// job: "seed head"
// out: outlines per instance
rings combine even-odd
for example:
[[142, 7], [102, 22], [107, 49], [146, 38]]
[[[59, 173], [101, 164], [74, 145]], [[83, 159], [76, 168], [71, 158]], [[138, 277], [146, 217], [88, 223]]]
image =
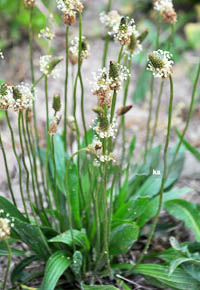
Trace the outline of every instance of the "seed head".
[[132, 109], [133, 106], [131, 105], [127, 106], [125, 106], [118, 109], [117, 112], [117, 116], [121, 116], [125, 114]]
[[49, 127], [49, 132], [50, 136], [54, 136], [56, 133], [58, 129], [58, 126], [61, 120], [61, 115], [56, 115], [53, 119]]
[[159, 77], [163, 79], [167, 78], [168, 76], [172, 74], [172, 65], [175, 63], [171, 60], [172, 54], [167, 51], [157, 50], [150, 54], [149, 53], [148, 59], [147, 70], [149, 70], [153, 72], [154, 77]]
[[[69, 48], [69, 56], [70, 62], [74, 65], [78, 63], [79, 49], [79, 38], [76, 37], [75, 39], [71, 41], [71, 44]], [[83, 35], [82, 39], [81, 52], [81, 61], [88, 58], [90, 54], [90, 48], [89, 44], [85, 41], [85, 37]]]

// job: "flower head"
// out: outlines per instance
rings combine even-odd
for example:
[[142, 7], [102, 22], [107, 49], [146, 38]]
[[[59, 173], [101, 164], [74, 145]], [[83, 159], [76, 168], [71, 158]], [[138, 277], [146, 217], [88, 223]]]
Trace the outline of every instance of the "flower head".
[[78, 12], [82, 12], [83, 8], [83, 4], [78, 0], [56, 0], [57, 4], [57, 8], [63, 13], [63, 19], [65, 24], [70, 25], [74, 24], [76, 21], [76, 13]]
[[12, 86], [8, 85], [5, 83], [0, 86], [0, 109], [4, 110], [8, 110], [7, 109], [12, 107], [14, 102], [13, 95], [13, 91]]
[[109, 34], [114, 36], [115, 40], [119, 41], [122, 45], [127, 45], [130, 43], [131, 35], [134, 33], [136, 33], [136, 27], [134, 23], [135, 23], [134, 19], [130, 19], [127, 17], [122, 17], [120, 23], [119, 23], [113, 27], [113, 29]]
[[29, 109], [32, 105], [33, 99], [33, 95], [30, 88], [27, 84], [21, 83], [20, 85], [14, 86], [13, 87], [13, 100], [14, 98], [13, 107], [14, 111], [18, 112], [19, 111]]
[[115, 138], [115, 137], [117, 130], [117, 124], [115, 119], [113, 119], [113, 121], [110, 125], [108, 119], [108, 118], [103, 116], [99, 116], [95, 121], [95, 126], [94, 124], [93, 129], [95, 133], [98, 138], [102, 139], [106, 138], [106, 139], [110, 137]]
[[6, 218], [0, 218], [0, 241], [4, 239], [6, 239], [10, 238], [11, 227], [10, 224], [10, 220]]
[[4, 59], [4, 55], [1, 49], [0, 50], [0, 58], [3, 59]]
[[56, 133], [58, 129], [58, 126], [61, 120], [61, 116], [60, 114], [56, 114], [53, 118], [53, 119], [49, 127], [49, 132], [50, 136], [54, 136]]
[[149, 70], [153, 72], [154, 77], [159, 77], [163, 79], [167, 78], [168, 76], [172, 74], [172, 65], [175, 63], [171, 60], [172, 54], [167, 51], [159, 50], [157, 50], [150, 54], [149, 53], [148, 59], [147, 70]]
[[[75, 39], [71, 41], [71, 44], [69, 48], [69, 58], [72, 64], [74, 65], [78, 63], [79, 49], [79, 39], [77, 36]], [[90, 48], [89, 44], [85, 41], [85, 37], [83, 36], [82, 35], [81, 56], [81, 61], [88, 58], [90, 54]]]
[[129, 74], [130, 75], [129, 71], [126, 67], [115, 62], [111, 61], [110, 64], [109, 71], [110, 85], [110, 89], [113, 90], [120, 90], [122, 85], [123, 81], [128, 79]]
[[45, 55], [40, 57], [40, 71], [47, 76], [52, 76], [53, 78], [57, 78], [59, 75], [59, 71], [56, 67], [58, 63], [59, 63], [64, 59], [61, 57], [54, 58], [52, 55]]
[[26, 7], [33, 7], [35, 4], [36, 0], [24, 0], [24, 3]]
[[52, 40], [55, 36], [55, 34], [51, 31], [50, 30], [47, 26], [46, 28], [40, 30], [39, 34], [38, 35], [39, 38], [47, 39], [48, 40]]
[[172, 23], [175, 23], [177, 20], [177, 15], [175, 10], [173, 4], [172, 0], [154, 0], [154, 9], [158, 11], [162, 14], [164, 21]]
[[102, 24], [106, 24], [104, 25], [109, 29], [115, 29], [116, 25], [118, 27], [120, 23], [121, 19], [121, 17], [117, 11], [115, 10], [110, 11], [107, 15], [105, 12], [101, 12], [100, 15], [100, 20]]
[[139, 54], [142, 50], [142, 46], [141, 42], [139, 38], [139, 32], [135, 29], [130, 38], [130, 40], [128, 44], [127, 44], [125, 49], [125, 53], [131, 55], [129, 56], [134, 56]]

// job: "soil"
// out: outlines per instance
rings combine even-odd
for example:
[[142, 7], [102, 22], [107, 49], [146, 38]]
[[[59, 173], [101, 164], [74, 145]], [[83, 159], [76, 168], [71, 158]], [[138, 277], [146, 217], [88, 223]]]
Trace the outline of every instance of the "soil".
[[[103, 39], [98, 36], [103, 36], [101, 27], [98, 20], [98, 15], [106, 1], [92, 0], [94, 1], [87, 1], [87, 8], [83, 16], [84, 29], [84, 34], [89, 41], [91, 48], [91, 55], [89, 59], [84, 62], [82, 70], [85, 83], [85, 111], [87, 126], [90, 126], [95, 116], [91, 109], [96, 103], [96, 97], [92, 95], [91, 90], [92, 71], [96, 72], [101, 67], [103, 51]], [[199, 57], [197, 52], [188, 51], [183, 54], [180, 62], [175, 65], [173, 74], [175, 87], [173, 122], [181, 131], [184, 128], [188, 107], [190, 100], [192, 88], [188, 75], [197, 63]], [[0, 73], [0, 78], [12, 83], [18, 83], [24, 80], [30, 82], [29, 57], [29, 50], [26, 38], [5, 52], [5, 60], [1, 62]], [[137, 133], [136, 156], [141, 148], [144, 148], [146, 122], [148, 115], [148, 94], [145, 102], [141, 104], [134, 104], [132, 97], [133, 93], [140, 70], [143, 69], [137, 65], [135, 71], [134, 69], [127, 103], [133, 105], [133, 109], [126, 115], [127, 139], [127, 145], [133, 135]], [[186, 152], [186, 162], [180, 179], [177, 184], [177, 188], [186, 186], [192, 189], [189, 195], [185, 196], [186, 199], [193, 202], [200, 202], [200, 164], [192, 157], [190, 153]], [[9, 131], [5, 120], [1, 120], [1, 133], [5, 148], [12, 180], [12, 185], [19, 208], [22, 209], [19, 193], [18, 177], [16, 161], [13, 155]], [[165, 83], [158, 129], [158, 133], [155, 140], [155, 145], [163, 143], [167, 126], [167, 111], [169, 96], [169, 85], [167, 81]], [[40, 130], [40, 143], [44, 146], [45, 107], [44, 85], [41, 81], [37, 87], [36, 109], [38, 122]], [[200, 106], [198, 102], [194, 111], [189, 129], [186, 135], [186, 139], [194, 145], [197, 149], [200, 148], [200, 128], [199, 124], [200, 112]], [[61, 74], [58, 80], [49, 79], [49, 91], [50, 103], [55, 92], [60, 92], [61, 96], [63, 97], [64, 70], [64, 61], [60, 65]], [[56, 55], [64, 56], [65, 52], [64, 27], [55, 27], [57, 36], [52, 44]], [[0, 152], [0, 162], [1, 166], [0, 181], [0, 195], [10, 198], [6, 177], [2, 154]], [[192, 235], [184, 227], [182, 223], [177, 222], [178, 230], [174, 233], [179, 241], [183, 241], [193, 239]], [[152, 290], [157, 288], [150, 286], [146, 280], [142, 277], [134, 277], [135, 286], [128, 283], [131, 289], [145, 289]], [[40, 48], [37, 40], [34, 44], [34, 53], [36, 78], [40, 75], [38, 67], [39, 59], [40, 55], [46, 54], [44, 50]], [[145, 243], [145, 237], [137, 246], [132, 249], [127, 257], [121, 257], [122, 260], [133, 261], [133, 259], [141, 250]], [[119, 45], [111, 42], [110, 46], [108, 60], [115, 60], [119, 52]], [[16, 114], [9, 113], [10, 115], [16, 138], [18, 151], [20, 150], [19, 145]], [[6, 257], [0, 257], [0, 282], [3, 278], [7, 261]], [[168, 236], [165, 241], [154, 240], [152, 244], [154, 248], [162, 244], [162, 247], [168, 248]], [[69, 94], [69, 99], [72, 99], [72, 68], [70, 65]], [[176, 143], [177, 139], [173, 130], [170, 142], [170, 148]], [[75, 25], [70, 32], [70, 39], [77, 35], [77, 28]], [[117, 101], [117, 107], [120, 107], [122, 103], [123, 92], [121, 92]], [[161, 223], [169, 217], [164, 211], [159, 219]], [[17, 264], [20, 258], [13, 258], [11, 269]], [[156, 81], [156, 95], [157, 97], [160, 81]], [[153, 115], [155, 115], [155, 110], [156, 98], [154, 98], [153, 111]], [[40, 281], [36, 280], [32, 285], [37, 287]], [[79, 110], [77, 116], [81, 115]]]

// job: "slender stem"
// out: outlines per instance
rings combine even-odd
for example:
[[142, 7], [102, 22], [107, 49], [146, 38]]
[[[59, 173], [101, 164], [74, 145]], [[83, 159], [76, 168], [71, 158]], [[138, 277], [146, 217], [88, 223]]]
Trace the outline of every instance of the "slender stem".
[[[107, 32], [105, 43], [104, 46], [104, 50], [103, 59], [102, 66], [103, 68], [106, 67], [106, 62], [108, 54], [109, 45], [110, 41], [110, 37]], [[107, 13], [111, 10], [112, 2], [112, 0], [108, 0]]]
[[[125, 115], [122, 115], [121, 119], [122, 135], [123, 142], [122, 145], [122, 165], [123, 163], [123, 162], [125, 154], [126, 137], [125, 132], [126, 134], [125, 125]], [[123, 104], [123, 106], [126, 106], [127, 99], [128, 93], [130, 82], [130, 78], [131, 78], [129, 74], [127, 81], [126, 82], [126, 83], [124, 91]], [[130, 56], [128, 67], [130, 73], [131, 72], [132, 60], [132, 56]]]
[[115, 109], [117, 96], [117, 92], [115, 89], [113, 94], [112, 101], [111, 109], [110, 118], [110, 123], [112, 123], [114, 116]]
[[11, 182], [8, 166], [7, 159], [3, 143], [1, 136], [1, 133], [0, 135], [0, 146], [2, 151], [4, 162], [5, 167], [6, 171], [7, 178], [8, 184], [9, 189], [11, 194], [12, 200], [15, 206], [17, 206], [17, 205], [14, 194], [11, 183]]
[[162, 207], [163, 199], [164, 188], [167, 177], [167, 155], [169, 142], [170, 138], [171, 128], [172, 112], [173, 106], [173, 81], [171, 76], [169, 77], [170, 81], [170, 98], [168, 116], [168, 125], [167, 134], [164, 151], [164, 158], [163, 156], [164, 162], [164, 166], [162, 179], [161, 186], [159, 194], [160, 197], [158, 209], [154, 219], [150, 233], [145, 247], [140, 257], [137, 262], [137, 265], [140, 264], [148, 250], [154, 233]]
[[83, 14], [79, 13], [79, 50], [78, 67], [78, 71], [79, 79], [81, 87], [81, 113], [83, 126], [85, 137], [86, 145], [88, 145], [88, 141], [87, 132], [86, 124], [84, 110], [84, 106], [85, 102], [84, 97], [84, 87], [82, 77], [81, 70], [82, 60], [81, 62], [82, 45], [82, 15]]
[[29, 203], [29, 204], [32, 210], [32, 204], [30, 192], [30, 185], [29, 181], [30, 177], [29, 171], [27, 166], [25, 158], [25, 154], [23, 140], [21, 126], [22, 112], [20, 111], [18, 115], [18, 129], [20, 141], [21, 150], [22, 154], [22, 161], [26, 174], [26, 190]]
[[154, 124], [152, 137], [150, 143], [150, 149], [152, 149], [153, 144], [155, 136], [156, 136], [156, 134], [158, 123], [160, 109], [162, 94], [163, 94], [164, 80], [162, 80], [160, 87], [160, 91], [159, 93], [157, 107], [156, 106], [155, 122]]
[[160, 45], [160, 37], [161, 23], [161, 13], [159, 13], [157, 23], [157, 31], [156, 46], [156, 50], [159, 49]]
[[29, 29], [29, 41], [30, 57], [30, 65], [31, 71], [32, 85], [35, 81], [34, 71], [33, 56], [33, 27], [32, 23], [33, 17], [33, 7], [31, 7], [30, 10], [30, 14]]
[[198, 67], [198, 68], [196, 76], [193, 87], [192, 95], [190, 105], [188, 114], [185, 127], [182, 134], [180, 138], [180, 140], [178, 144], [172, 161], [169, 168], [168, 175], [169, 173], [171, 168], [176, 160], [177, 154], [178, 156], [179, 151], [184, 139], [186, 133], [189, 126], [190, 121], [194, 105], [196, 92], [197, 88], [198, 81], [200, 76], [200, 61]]
[[21, 116], [22, 128], [25, 142], [26, 150], [28, 155], [31, 171], [32, 184], [34, 196], [35, 203], [38, 208], [38, 203], [36, 191], [35, 185], [34, 174], [33, 166], [32, 162], [29, 148], [28, 141], [26, 137], [26, 133], [23, 114], [22, 112]]
[[48, 96], [48, 78], [49, 77], [45, 76], [45, 95], [46, 109], [46, 119], [47, 133], [49, 129], [49, 111]]
[[10, 268], [12, 256], [12, 253], [8, 240], [6, 239], [4, 240], [8, 250], [8, 261], [6, 269], [6, 271], [4, 279], [3, 288], [1, 289], [6, 290], [6, 283], [7, 285], [8, 276]]
[[39, 82], [43, 79], [45, 75], [43, 74], [35, 81], [34, 82], [32, 85], [32, 89], [34, 89]]
[[152, 75], [151, 84], [150, 96], [149, 103], [149, 113], [147, 121], [147, 130], [145, 143], [145, 147], [144, 162], [146, 162], [146, 159], [148, 151], [148, 146], [150, 134], [150, 127], [152, 115], [152, 109], [153, 99], [154, 83], [154, 78]]
[[67, 118], [68, 100], [68, 87], [69, 69], [69, 27], [67, 24], [66, 29], [66, 48], [65, 46], [66, 52], [65, 50], [66, 56], [66, 68], [65, 85], [65, 92], [64, 109], [64, 146], [66, 151], [67, 149]]
[[25, 213], [27, 217], [28, 219], [29, 217], [26, 204], [25, 201], [24, 192], [23, 194], [22, 177], [22, 172], [21, 163], [18, 155], [16, 150], [14, 134], [13, 131], [8, 114], [8, 113], [9, 112], [5, 111], [7, 123], [8, 123], [9, 128], [11, 136], [12, 146], [14, 154], [18, 164], [19, 175], [19, 179], [20, 193], [24, 209]]
[[171, 31], [170, 36], [168, 40], [168, 51], [172, 50], [171, 49], [171, 47], [173, 43], [174, 30], [175, 26], [174, 28], [174, 23], [172, 23], [171, 26]]
[[120, 51], [118, 58], [118, 63], [119, 65], [122, 59], [124, 47], [124, 45], [122, 45]]

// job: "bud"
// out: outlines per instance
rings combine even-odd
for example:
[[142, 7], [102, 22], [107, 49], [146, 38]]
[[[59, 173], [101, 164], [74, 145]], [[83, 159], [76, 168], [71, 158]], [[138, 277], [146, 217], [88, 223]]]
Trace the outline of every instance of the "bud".
[[119, 27], [119, 31], [127, 32], [128, 28], [127, 19], [124, 17], [122, 17], [121, 20]]
[[94, 112], [99, 115], [99, 116], [104, 114], [104, 111], [102, 107], [98, 106], [94, 107], [92, 109], [93, 113]]
[[149, 29], [146, 29], [138, 36], [137, 41], [138, 39], [141, 44], [144, 40], [145, 40], [149, 33]]
[[163, 68], [165, 64], [161, 57], [158, 56], [153, 53], [149, 54], [149, 60], [153, 66], [153, 67], [157, 69], [161, 69]]
[[114, 79], [114, 80], [118, 78], [119, 74], [119, 67], [118, 63], [111, 61], [110, 61], [109, 76], [110, 78]]
[[56, 66], [63, 60], [63, 57], [57, 57], [53, 59], [52, 59], [49, 64], [48, 67], [49, 74], [53, 71]]
[[36, 0], [24, 0], [24, 3], [26, 7], [31, 7], [35, 6], [35, 4]]
[[53, 108], [55, 112], [55, 113], [59, 112], [61, 108], [61, 103], [60, 96], [58, 93], [54, 94], [53, 101], [52, 109]]
[[137, 46], [137, 40], [134, 34], [135, 33], [133, 33], [130, 38], [130, 42], [128, 46], [128, 49], [133, 52], [136, 48]]
[[127, 106], [125, 106], [118, 109], [117, 112], [117, 116], [121, 116], [125, 114], [132, 109], [133, 106], [131, 105]]
[[73, 116], [69, 116], [68, 118], [67, 116], [67, 123], [69, 127], [72, 131], [76, 131], [76, 125], [75, 120]]

